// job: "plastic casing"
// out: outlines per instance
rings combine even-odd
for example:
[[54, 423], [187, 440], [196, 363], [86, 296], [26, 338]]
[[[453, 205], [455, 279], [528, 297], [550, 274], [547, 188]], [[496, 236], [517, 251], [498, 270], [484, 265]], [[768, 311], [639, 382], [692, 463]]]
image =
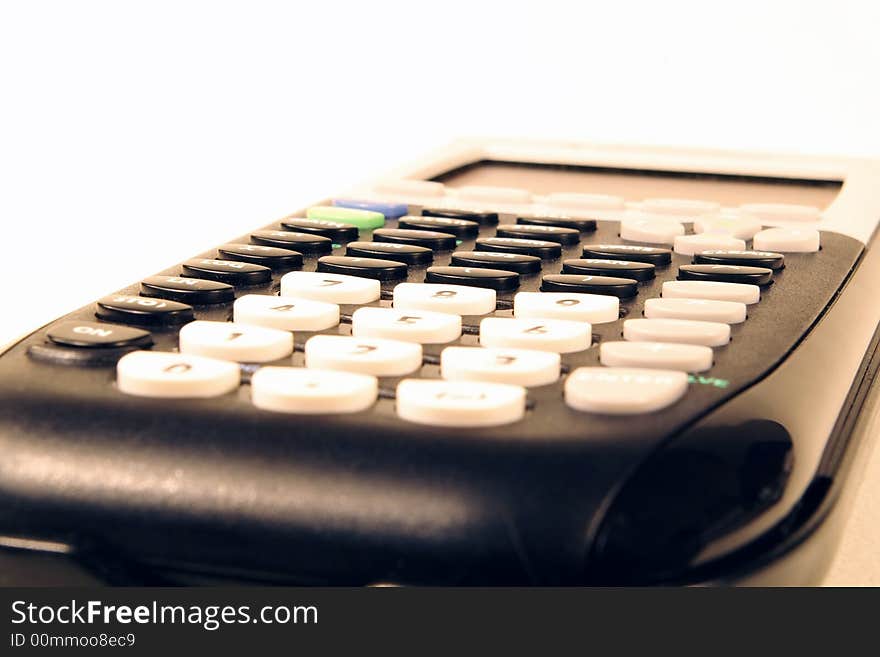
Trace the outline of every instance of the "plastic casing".
[[[385, 580], [420, 583], [679, 584], [726, 583], [798, 584], [819, 582], [833, 554], [848, 496], [858, 478], [859, 456], [869, 447], [874, 419], [877, 328], [880, 312], [880, 253], [871, 245], [880, 211], [880, 167], [871, 161], [671, 149], [467, 140], [392, 175], [428, 179], [477, 160], [495, 160], [762, 176], [843, 180], [841, 192], [825, 211], [819, 228], [851, 237], [867, 246], [862, 257], [823, 315], [784, 361], [736, 396], [676, 430], [635, 459], [593, 495], [586, 516], [545, 512], [580, 491], [577, 472], [580, 455], [558, 444], [539, 458], [522, 444], [487, 441], [463, 463], [455, 445], [438, 431], [383, 433], [384, 448], [365, 448], [363, 438], [381, 427], [340, 423], [329, 436], [320, 421], [305, 420], [295, 429], [303, 439], [295, 445], [257, 445], [252, 439], [261, 431], [280, 435], [290, 427], [204, 412], [198, 405], [176, 412], [138, 408], [85, 407], [88, 397], [80, 392], [47, 408], [43, 397], [0, 366], [0, 378], [14, 403], [0, 404], [0, 436], [6, 456], [0, 469], [0, 532], [37, 548], [46, 540], [85, 560], [135, 564], [151, 573], [186, 572], [257, 580], [351, 583]], [[519, 467], [524, 481], [545, 486], [532, 500], [521, 489], [513, 510], [492, 487]], [[119, 534], [88, 525], [121, 521]], [[255, 491], [254, 504], [233, 493], [236, 487]], [[273, 471], [267, 464], [282, 459], [294, 464]], [[265, 552], [267, 545], [277, 547], [287, 558]], [[247, 559], [250, 535], [257, 553]], [[556, 471], [560, 489], [549, 492]], [[203, 546], [214, 547], [206, 560]]]

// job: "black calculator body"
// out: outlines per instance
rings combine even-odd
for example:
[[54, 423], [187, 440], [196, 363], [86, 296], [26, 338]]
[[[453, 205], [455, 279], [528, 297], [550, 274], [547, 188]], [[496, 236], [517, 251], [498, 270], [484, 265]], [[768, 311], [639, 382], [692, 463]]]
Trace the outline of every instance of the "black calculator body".
[[[873, 235], [880, 212], [880, 168], [866, 161], [519, 142], [465, 141], [389, 178], [315, 203], [249, 230], [36, 330], [0, 355], [0, 543], [7, 558], [55, 555], [110, 583], [252, 582], [296, 584], [496, 585], [817, 584], [831, 560], [872, 431], [880, 306], [880, 259]], [[263, 318], [295, 309], [303, 312], [295, 329]]]

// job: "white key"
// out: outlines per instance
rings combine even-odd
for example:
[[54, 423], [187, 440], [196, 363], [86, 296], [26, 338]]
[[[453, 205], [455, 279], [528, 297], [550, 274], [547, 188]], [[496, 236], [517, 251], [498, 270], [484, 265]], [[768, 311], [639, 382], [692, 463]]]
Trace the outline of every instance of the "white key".
[[422, 367], [422, 348], [420, 344], [395, 340], [333, 335], [317, 335], [309, 339], [305, 345], [305, 363], [307, 368], [348, 371], [376, 376], [404, 376]]
[[674, 251], [679, 254], [686, 255], [691, 255], [707, 250], [745, 250], [745, 240], [735, 238], [723, 233], [700, 233], [702, 234], [680, 236], [675, 238], [674, 243]]
[[531, 202], [531, 194], [528, 190], [516, 188], [481, 186], [466, 186], [457, 189], [456, 192], [458, 197], [463, 200], [482, 202], [526, 204]]
[[677, 319], [631, 319], [623, 321], [623, 331], [624, 339], [628, 341], [652, 341], [668, 343], [677, 343], [701, 345], [712, 347], [722, 346], [729, 343], [731, 332], [730, 325], [725, 323]]
[[597, 413], [619, 415], [640, 414], [660, 410], [678, 401], [687, 392], [688, 374], [680, 371], [630, 368], [582, 367], [572, 371], [565, 383], [564, 392], [566, 404], [576, 410]]
[[732, 324], [744, 322], [746, 318], [746, 304], [740, 302], [685, 298], [654, 298], [645, 301], [644, 314], [646, 318], [668, 318], [718, 322]]
[[662, 284], [662, 297], [670, 298], [712, 299], [726, 301], [734, 301], [749, 304], [757, 303], [760, 299], [760, 286], [751, 284], [711, 281], [667, 281]]
[[294, 367], [262, 367], [253, 374], [251, 380], [251, 401], [256, 407], [266, 410], [298, 414], [353, 413], [367, 409], [375, 403], [378, 393], [378, 383], [375, 377], [362, 374]]
[[669, 214], [681, 216], [691, 216], [709, 213], [720, 209], [720, 204], [716, 202], [701, 200], [669, 198], [649, 198], [642, 201], [641, 208], [644, 212], [663, 214]]
[[734, 238], [748, 240], [763, 228], [758, 219], [745, 213], [736, 214], [722, 214], [706, 215], [695, 219], [693, 224], [695, 233], [722, 233]]
[[320, 301], [337, 304], [362, 304], [371, 302], [379, 299], [381, 292], [380, 282], [376, 280], [353, 276], [330, 273], [295, 271], [285, 274], [281, 279], [281, 296]]
[[821, 217], [820, 209], [814, 206], [774, 203], [752, 203], [739, 206], [741, 210], [757, 217], [762, 220], [771, 221], [818, 221]]
[[506, 348], [518, 348], [563, 353], [571, 353], [585, 350], [591, 345], [592, 329], [590, 323], [547, 319], [520, 319], [493, 317], [483, 319], [480, 324], [480, 344], [485, 347]]
[[525, 391], [524, 387], [505, 384], [481, 382], [429, 380], [425, 379], [405, 379], [398, 384], [396, 392], [396, 406], [399, 417], [415, 423], [452, 427], [471, 427], [504, 425], [520, 420], [525, 414]]
[[546, 205], [566, 210], [579, 211], [596, 211], [603, 210], [608, 211], [623, 210], [625, 202], [622, 197], [609, 195], [597, 194], [565, 193], [552, 193], [547, 196], [544, 201]]
[[803, 228], [770, 228], [757, 233], [754, 237], [753, 245], [756, 250], [764, 250], [784, 253], [789, 252], [817, 252], [820, 247], [820, 234], [818, 230]]
[[375, 191], [392, 195], [427, 197], [441, 197], [445, 195], [446, 191], [445, 186], [441, 183], [432, 181], [428, 181], [404, 179], [388, 179], [379, 182], [373, 186]]
[[668, 369], [689, 372], [700, 372], [710, 369], [713, 363], [713, 352], [711, 347], [700, 345], [638, 341], [613, 341], [600, 344], [600, 361], [602, 365], [613, 367], [640, 367], [652, 369]]
[[408, 310], [368, 307], [357, 309], [352, 316], [352, 334], [356, 337], [384, 338], [426, 344], [446, 343], [459, 338], [461, 334], [461, 317], [455, 314], [418, 310]]
[[237, 363], [186, 354], [146, 351], [134, 351], [123, 356], [117, 363], [117, 387], [123, 393], [140, 396], [171, 398], [199, 398], [219, 396], [235, 390], [240, 383], [240, 369]]
[[620, 226], [620, 237], [626, 240], [658, 244], [673, 244], [676, 238], [685, 233], [684, 226], [678, 222], [666, 219], [633, 218], [622, 220]]
[[290, 356], [294, 347], [293, 334], [287, 331], [240, 323], [198, 320], [184, 325], [179, 331], [179, 348], [181, 353], [192, 354], [231, 361], [255, 363], [267, 362]]
[[561, 358], [558, 353], [534, 350], [476, 347], [446, 347], [441, 354], [441, 377], [450, 380], [470, 380], [512, 384], [526, 386], [540, 386], [556, 382], [560, 375]]
[[422, 310], [463, 315], [481, 315], [493, 312], [496, 308], [496, 290], [462, 285], [455, 285], [420, 283], [400, 283], [393, 288], [393, 307], [399, 310]]
[[615, 296], [561, 292], [519, 292], [514, 297], [514, 317], [519, 318], [540, 318], [587, 322], [594, 324], [616, 321], [619, 317], [619, 299]]
[[269, 295], [249, 294], [236, 299], [233, 306], [233, 321], [237, 322], [290, 331], [318, 331], [338, 325], [340, 317], [339, 305], [305, 299]]

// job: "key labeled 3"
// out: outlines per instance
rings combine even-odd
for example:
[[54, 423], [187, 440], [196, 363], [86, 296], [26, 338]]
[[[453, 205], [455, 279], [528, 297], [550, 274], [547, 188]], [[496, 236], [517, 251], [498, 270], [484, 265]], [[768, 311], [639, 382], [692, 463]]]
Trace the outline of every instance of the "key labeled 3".
[[308, 368], [348, 371], [376, 376], [401, 376], [413, 372], [422, 366], [422, 346], [417, 343], [376, 338], [329, 335], [319, 335], [311, 338], [305, 343], [305, 363]]
[[298, 298], [251, 294], [240, 297], [235, 301], [233, 308], [233, 318], [234, 322], [254, 325], [288, 331], [319, 331], [339, 324], [340, 315], [339, 306], [335, 304]]
[[187, 354], [145, 351], [136, 351], [125, 355], [117, 362], [117, 387], [123, 393], [140, 396], [167, 398], [199, 398], [219, 396], [235, 390], [240, 382], [240, 370], [236, 363]]
[[537, 386], [549, 384], [557, 381], [560, 375], [561, 358], [558, 353], [534, 350], [476, 347], [446, 347], [441, 354], [441, 376], [448, 380], [461, 380], [484, 381], [529, 386]]
[[287, 331], [239, 323], [206, 321], [201, 320], [189, 323], [180, 330], [179, 337], [181, 353], [192, 354], [231, 361], [259, 363], [272, 361], [289, 356], [293, 350], [293, 334]]

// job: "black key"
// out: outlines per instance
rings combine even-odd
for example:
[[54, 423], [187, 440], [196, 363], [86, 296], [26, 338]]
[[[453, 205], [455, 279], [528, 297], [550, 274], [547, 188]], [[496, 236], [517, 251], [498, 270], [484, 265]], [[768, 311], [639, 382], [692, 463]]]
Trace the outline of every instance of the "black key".
[[633, 279], [602, 276], [597, 276], [564, 274], [544, 275], [542, 282], [541, 291], [550, 292], [568, 292], [613, 295], [622, 298], [630, 298], [636, 296], [638, 292], [638, 282]]
[[480, 225], [476, 222], [462, 219], [443, 217], [423, 217], [408, 216], [399, 218], [398, 223], [399, 228], [404, 229], [427, 230], [438, 231], [453, 234], [462, 239], [466, 239], [475, 238], [479, 232]]
[[112, 366], [124, 355], [140, 347], [125, 347], [81, 348], [61, 346], [51, 342], [40, 344], [34, 344], [29, 347], [27, 353], [33, 359], [54, 365], [77, 366]]
[[226, 303], [234, 301], [234, 287], [226, 283], [210, 280], [172, 276], [152, 276], [141, 282], [141, 295], [149, 297], [158, 297], [195, 305]]
[[498, 269], [516, 272], [520, 274], [528, 274], [541, 271], [542, 263], [540, 257], [518, 254], [487, 251], [483, 252], [477, 251], [463, 252], [453, 252], [451, 260], [452, 265], [468, 267], [482, 267]]
[[357, 240], [359, 236], [358, 228], [354, 225], [345, 223], [332, 221], [297, 217], [291, 217], [281, 221], [281, 226], [288, 230], [305, 233], [320, 235], [329, 238], [334, 242], [339, 243]]
[[190, 276], [223, 282], [233, 285], [256, 285], [265, 284], [271, 281], [271, 270], [267, 267], [245, 262], [210, 259], [191, 259], [182, 264], [183, 273]]
[[407, 265], [398, 261], [362, 257], [340, 256], [325, 256], [318, 259], [317, 272], [344, 274], [375, 279], [383, 281], [389, 280], [404, 279], [407, 275]]
[[422, 209], [422, 216], [443, 217], [466, 220], [475, 222], [482, 226], [499, 224], [499, 219], [498, 213], [492, 212], [477, 212], [453, 210], [431, 209]]
[[85, 321], [67, 321], [49, 328], [46, 334], [49, 340], [59, 345], [82, 348], [118, 348], [122, 347], [141, 348], [149, 347], [153, 342], [151, 334], [144, 330], [118, 325]]
[[596, 220], [592, 219], [549, 217], [517, 217], [517, 224], [551, 226], [564, 227], [574, 229], [580, 232], [592, 232], [596, 230], [597, 226]]
[[303, 255], [296, 251], [284, 248], [253, 244], [227, 244], [218, 248], [219, 254], [225, 259], [251, 263], [266, 266], [277, 271], [301, 269], [303, 262]]
[[541, 239], [549, 241], [557, 242], [563, 245], [568, 246], [579, 243], [580, 237], [580, 232], [576, 229], [555, 226], [537, 225], [506, 224], [497, 226], [497, 236], [502, 237], [522, 238], [531, 239]]
[[563, 261], [562, 274], [578, 274], [598, 276], [607, 276], [628, 278], [640, 281], [646, 281], [655, 278], [655, 266], [650, 263], [621, 260], [609, 260], [598, 258], [590, 258], [586, 259], [571, 259]]
[[476, 250], [510, 253], [516, 253], [535, 256], [545, 259], [554, 259], [561, 256], [562, 248], [560, 244], [556, 242], [541, 240], [500, 237], [490, 237], [488, 238], [477, 238], [476, 243]]
[[655, 265], [666, 265], [670, 263], [672, 255], [671, 250], [662, 248], [632, 245], [593, 244], [584, 246], [583, 255], [587, 258], [610, 259], [615, 260], [619, 259], [651, 263]]
[[430, 264], [433, 260], [433, 251], [429, 248], [408, 244], [385, 242], [367, 242], [360, 241], [347, 244], [346, 249], [347, 256], [387, 259], [410, 264]]
[[449, 251], [454, 249], [456, 245], [456, 236], [452, 233], [423, 230], [401, 229], [383, 229], [373, 230], [373, 240], [377, 242], [387, 242], [407, 244], [425, 247], [437, 251]]
[[121, 294], [107, 296], [97, 301], [96, 314], [99, 318], [111, 321], [118, 321], [128, 324], [134, 324], [150, 326], [175, 325], [186, 323], [194, 319], [193, 309], [190, 305], [167, 300]]
[[774, 270], [778, 270], [784, 268], [784, 255], [779, 253], [760, 251], [734, 250], [709, 250], [698, 253], [693, 256], [693, 262], [697, 264], [722, 264], [764, 267]]
[[309, 255], [323, 255], [331, 252], [333, 243], [330, 239], [322, 236], [300, 232], [267, 230], [255, 232], [251, 236], [251, 241], [257, 244], [290, 249]]
[[519, 288], [519, 274], [511, 271], [494, 269], [450, 266], [428, 267], [425, 282], [428, 283], [438, 283], [464, 285], [489, 288], [499, 291], [511, 291]]
[[679, 266], [678, 280], [701, 280], [762, 285], [767, 285], [772, 282], [773, 270], [762, 267], [744, 266], [720, 264], [692, 264]]

